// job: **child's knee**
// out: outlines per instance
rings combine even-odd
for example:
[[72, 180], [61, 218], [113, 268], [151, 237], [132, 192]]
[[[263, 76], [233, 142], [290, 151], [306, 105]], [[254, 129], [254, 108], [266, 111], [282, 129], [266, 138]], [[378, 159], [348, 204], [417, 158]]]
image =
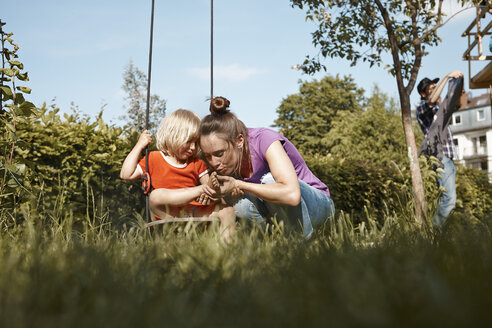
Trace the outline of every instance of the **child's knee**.
[[232, 221], [235, 220], [235, 211], [233, 207], [231, 206], [226, 206], [228, 207], [223, 207], [223, 208], [219, 210], [219, 217], [222, 220]]

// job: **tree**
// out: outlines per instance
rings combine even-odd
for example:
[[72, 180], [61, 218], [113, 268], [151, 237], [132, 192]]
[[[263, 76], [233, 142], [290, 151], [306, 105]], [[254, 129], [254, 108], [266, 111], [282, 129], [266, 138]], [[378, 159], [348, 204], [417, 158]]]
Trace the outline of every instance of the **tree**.
[[273, 127], [279, 127], [281, 132], [288, 138], [304, 153], [316, 153], [324, 155], [328, 152], [326, 136], [327, 132], [331, 129], [334, 119], [339, 112], [347, 112], [360, 113], [362, 109], [363, 94], [364, 90], [358, 88], [354, 81], [350, 76], [341, 78], [338, 75], [335, 77], [328, 76], [319, 81], [315, 79], [311, 82], [305, 81], [299, 81], [300, 85], [299, 93], [291, 95], [284, 99], [277, 110], [278, 116], [274, 123]]
[[[128, 102], [125, 107], [127, 114], [121, 117], [127, 121], [126, 128], [132, 128], [138, 131], [142, 131], [145, 129], [145, 125], [147, 100], [147, 76], [135, 66], [131, 60], [123, 73], [124, 82], [122, 87], [126, 94], [125, 98]], [[166, 101], [155, 94], [150, 96], [149, 117], [149, 130], [154, 133], [164, 116], [166, 109]]]
[[[417, 222], [423, 222], [426, 211], [426, 204], [415, 139], [412, 127], [410, 95], [415, 85], [426, 47], [437, 45], [440, 40], [436, 31], [449, 20], [444, 21], [445, 15], [442, 11], [443, 0], [436, 1], [412, 0], [335, 0], [331, 1], [321, 0], [290, 0], [293, 7], [306, 8], [306, 18], [318, 24], [317, 30], [312, 34], [314, 45], [320, 47], [320, 53], [314, 58], [307, 57], [301, 67], [305, 73], [312, 73], [326, 68], [320, 61], [321, 57], [336, 57], [345, 58], [355, 65], [360, 61], [379, 66], [383, 63], [383, 54], [390, 54], [393, 64], [384, 66], [396, 78], [401, 108], [401, 115], [412, 176], [412, 186]], [[458, 0], [462, 4], [474, 1]]]
[[382, 166], [386, 166], [393, 162], [399, 163], [405, 159], [405, 142], [403, 132], [400, 126], [400, 114], [395, 99], [390, 98], [375, 85], [372, 95], [367, 100], [367, 104], [366, 109], [359, 113], [349, 112], [341, 112], [338, 116], [332, 127], [325, 137], [327, 147], [332, 155], [343, 158], [349, 158], [355, 160], [367, 160], [375, 164]]
[[10, 214], [20, 198], [24, 198], [30, 192], [26, 187], [24, 179], [26, 172], [26, 161], [13, 155], [18, 151], [25, 150], [26, 146], [25, 140], [19, 134], [19, 125], [29, 121], [37, 112], [37, 108], [30, 102], [24, 99], [24, 95], [30, 94], [31, 89], [21, 85], [29, 81], [28, 72], [23, 72], [25, 66], [19, 60], [19, 47], [14, 41], [12, 37], [14, 33], [8, 33], [3, 30], [3, 26], [7, 23], [0, 21], [1, 59], [2, 65], [0, 69], [0, 132], [0, 176], [0, 212], [6, 211]]

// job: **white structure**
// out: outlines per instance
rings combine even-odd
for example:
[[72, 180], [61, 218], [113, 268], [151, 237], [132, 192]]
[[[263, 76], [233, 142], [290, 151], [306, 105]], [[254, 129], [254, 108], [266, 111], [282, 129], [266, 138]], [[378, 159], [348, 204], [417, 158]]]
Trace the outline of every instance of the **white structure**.
[[492, 182], [492, 111], [489, 93], [469, 100], [467, 107], [458, 111], [453, 114], [450, 126], [453, 136], [453, 140], [458, 152], [458, 159], [454, 159], [456, 163], [483, 170], [488, 172], [489, 182]]

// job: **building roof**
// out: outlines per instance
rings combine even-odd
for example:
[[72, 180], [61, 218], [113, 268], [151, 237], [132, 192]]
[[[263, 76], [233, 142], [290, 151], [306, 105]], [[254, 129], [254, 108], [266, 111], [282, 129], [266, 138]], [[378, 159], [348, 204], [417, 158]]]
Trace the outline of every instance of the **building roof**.
[[491, 102], [491, 98], [489, 93], [485, 93], [481, 95], [475, 97], [471, 97], [471, 93], [468, 93], [465, 98], [466, 105], [461, 107], [460, 110], [466, 110], [489, 105], [490, 107]]

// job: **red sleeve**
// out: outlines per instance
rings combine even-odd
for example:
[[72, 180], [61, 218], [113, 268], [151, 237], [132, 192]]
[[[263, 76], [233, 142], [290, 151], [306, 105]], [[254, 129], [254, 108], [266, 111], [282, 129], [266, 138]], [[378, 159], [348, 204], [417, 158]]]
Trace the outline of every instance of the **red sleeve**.
[[[157, 151], [150, 151], [148, 154], [148, 168], [147, 170], [149, 173], [153, 171], [152, 170], [151, 167], [153, 162], [157, 160], [156, 159], [155, 157], [161, 154]], [[145, 172], [146, 164], [145, 156], [144, 156], [139, 160], [138, 165], [141, 170], [141, 174], [143, 174]]]
[[140, 170], [140, 172], [142, 175], [145, 171], [145, 157], [144, 157], [140, 159], [137, 166]]
[[208, 168], [204, 161], [200, 159], [197, 159], [195, 165], [196, 163], [196, 172], [198, 173], [198, 177], [200, 178], [204, 175], [208, 173]]

